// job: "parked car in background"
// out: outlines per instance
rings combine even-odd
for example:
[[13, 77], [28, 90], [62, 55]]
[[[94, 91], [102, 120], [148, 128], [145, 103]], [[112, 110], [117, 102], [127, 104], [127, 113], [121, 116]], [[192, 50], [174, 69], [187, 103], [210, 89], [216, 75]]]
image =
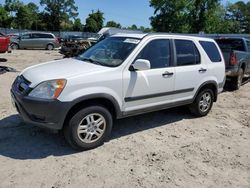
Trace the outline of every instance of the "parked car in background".
[[12, 38], [11, 43], [11, 48], [14, 49], [41, 49], [54, 50], [52, 49], [57, 48], [60, 46], [59, 41], [55, 36], [55, 35], [51, 33], [33, 32], [26, 32], [28, 33], [24, 33], [20, 34], [20, 36]]
[[14, 38], [19, 37], [20, 34], [18, 33], [11, 33], [6, 35], [10, 37], [10, 38]]
[[64, 55], [64, 57], [74, 57], [82, 53], [91, 46], [91, 44], [89, 40], [83, 38], [83, 37], [76, 35], [69, 35], [67, 36], [62, 38], [61, 41], [61, 46], [60, 53]]
[[230, 38], [222, 38], [216, 39], [216, 41], [220, 47], [222, 51], [225, 60], [226, 66], [226, 75], [227, 79], [235, 90], [239, 89], [242, 84], [243, 77], [245, 76], [249, 76], [250, 74], [250, 40], [243, 38], [238, 38], [234, 37], [232, 38], [228, 37]]
[[10, 43], [10, 37], [7, 36], [2, 33], [0, 33], [0, 53], [4, 53], [6, 52], [10, 53], [11, 52]]
[[77, 42], [78, 41], [84, 40], [85, 39], [81, 36], [77, 35], [67, 35], [65, 36], [61, 38], [60, 37], [60, 42], [73, 41]]
[[101, 41], [76, 58], [64, 59], [30, 67], [25, 70], [17, 77], [12, 86], [11, 95], [17, 110], [26, 122], [42, 127], [57, 130], [63, 130], [67, 140], [72, 147], [82, 150], [94, 148], [100, 145], [107, 139], [111, 132], [114, 119], [121, 118], [183, 105], [189, 105], [190, 111], [197, 117], [207, 116], [217, 99], [218, 93], [222, 92], [225, 79], [225, 63], [217, 43], [212, 39], [176, 35], [158, 34], [117, 34]]

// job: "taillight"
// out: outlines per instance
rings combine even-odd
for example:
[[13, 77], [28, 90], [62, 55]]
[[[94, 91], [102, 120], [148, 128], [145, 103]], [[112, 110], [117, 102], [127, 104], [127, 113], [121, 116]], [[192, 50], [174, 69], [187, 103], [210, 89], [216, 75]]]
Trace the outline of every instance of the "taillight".
[[55, 41], [56, 39], [56, 43], [59, 43], [59, 40], [56, 36]]
[[236, 53], [234, 52], [231, 53], [230, 62], [231, 65], [236, 65], [237, 63]]

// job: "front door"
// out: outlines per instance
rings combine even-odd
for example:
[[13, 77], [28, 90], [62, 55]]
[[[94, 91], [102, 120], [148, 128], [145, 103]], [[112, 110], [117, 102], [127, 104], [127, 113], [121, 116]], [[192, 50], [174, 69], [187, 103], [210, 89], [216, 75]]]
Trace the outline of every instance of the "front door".
[[134, 111], [164, 104], [171, 103], [172, 99], [172, 93], [174, 88], [175, 74], [175, 70], [172, 66], [171, 50], [170, 39], [156, 39], [147, 43], [147, 44], [141, 51], [135, 60], [138, 59], [142, 59], [149, 60], [151, 65], [151, 69], [142, 71], [133, 71], [125, 70], [123, 74], [123, 83], [124, 89], [123, 93], [124, 99], [124, 106], [123, 110], [127, 112]]
[[32, 48], [33, 44], [32, 34], [30, 34], [26, 33], [28, 34], [23, 34], [20, 39], [19, 46], [21, 48]]

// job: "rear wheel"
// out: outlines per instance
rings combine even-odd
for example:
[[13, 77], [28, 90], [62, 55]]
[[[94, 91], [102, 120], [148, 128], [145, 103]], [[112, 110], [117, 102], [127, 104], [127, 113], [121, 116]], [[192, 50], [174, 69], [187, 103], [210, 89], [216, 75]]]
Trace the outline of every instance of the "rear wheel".
[[214, 98], [214, 94], [212, 90], [210, 89], [204, 89], [199, 93], [195, 99], [195, 101], [191, 104], [189, 108], [190, 108], [191, 113], [198, 117], [202, 117], [207, 115], [210, 111], [213, 105]]
[[233, 89], [237, 90], [241, 87], [244, 74], [244, 72], [242, 68], [240, 68], [238, 76], [235, 78], [234, 77], [233, 83], [232, 87], [233, 85]]
[[109, 111], [105, 108], [101, 106], [91, 106], [83, 109], [77, 112], [70, 120], [68, 124], [64, 128], [64, 134], [66, 139], [71, 146], [76, 149], [81, 150], [86, 150], [95, 148], [103, 144], [110, 134], [112, 129], [112, 117]]
[[47, 46], [47, 50], [53, 50], [54, 48], [55, 47], [51, 44], [48, 44]]

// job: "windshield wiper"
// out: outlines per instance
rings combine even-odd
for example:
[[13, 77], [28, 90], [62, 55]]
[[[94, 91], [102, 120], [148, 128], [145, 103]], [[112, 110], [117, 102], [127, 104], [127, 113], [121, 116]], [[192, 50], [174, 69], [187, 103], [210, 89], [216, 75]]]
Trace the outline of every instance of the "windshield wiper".
[[102, 63], [95, 60], [91, 58], [84, 58], [80, 60], [85, 61], [86, 61], [99, 65], [104, 65]]

